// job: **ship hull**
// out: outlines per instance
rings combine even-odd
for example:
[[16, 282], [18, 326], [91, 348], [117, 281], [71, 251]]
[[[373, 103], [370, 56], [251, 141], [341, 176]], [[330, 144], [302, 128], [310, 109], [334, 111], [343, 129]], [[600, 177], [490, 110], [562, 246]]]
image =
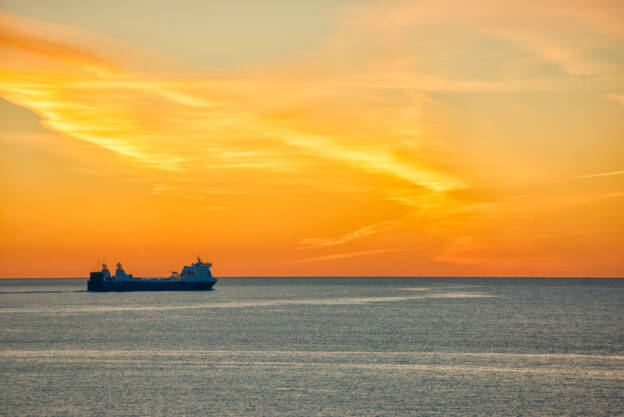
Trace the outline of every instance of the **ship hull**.
[[185, 282], [175, 281], [170, 281], [158, 282], [150, 281], [140, 282], [140, 280], [130, 281], [98, 280], [90, 280], [86, 283], [88, 291], [108, 292], [143, 291], [204, 291], [211, 290], [216, 281], [189, 281]]

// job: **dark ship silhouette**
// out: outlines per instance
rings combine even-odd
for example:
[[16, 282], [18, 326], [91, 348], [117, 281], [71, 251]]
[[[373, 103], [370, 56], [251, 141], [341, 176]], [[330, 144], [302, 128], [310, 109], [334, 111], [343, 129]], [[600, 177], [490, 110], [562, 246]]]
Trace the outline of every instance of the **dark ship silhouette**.
[[205, 263], [198, 257], [196, 262], [189, 266], [184, 266], [182, 270], [179, 274], [175, 272], [168, 278], [136, 278], [131, 274], [126, 274], [120, 263], [118, 263], [115, 275], [111, 276], [110, 272], [106, 264], [102, 264], [101, 272], [90, 272], [90, 278], [87, 283], [87, 287], [88, 291], [182, 291], [211, 290], [217, 280], [212, 274], [210, 269], [213, 263]]

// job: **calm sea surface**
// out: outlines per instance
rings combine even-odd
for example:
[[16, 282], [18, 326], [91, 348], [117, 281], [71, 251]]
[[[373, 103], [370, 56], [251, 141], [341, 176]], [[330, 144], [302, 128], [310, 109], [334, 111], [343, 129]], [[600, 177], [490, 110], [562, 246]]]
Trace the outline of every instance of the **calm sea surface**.
[[86, 293], [86, 280], [0, 280], [0, 414], [10, 416], [32, 415], [215, 416], [464, 416], [624, 415], [624, 279], [426, 278], [221, 278], [212, 292], [116, 293]]

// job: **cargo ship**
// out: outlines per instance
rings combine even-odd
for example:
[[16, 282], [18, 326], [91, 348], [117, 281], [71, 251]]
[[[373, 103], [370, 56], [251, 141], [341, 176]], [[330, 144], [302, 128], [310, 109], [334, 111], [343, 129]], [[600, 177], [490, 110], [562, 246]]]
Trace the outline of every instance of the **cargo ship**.
[[91, 272], [87, 285], [87, 291], [186, 291], [211, 290], [217, 280], [211, 272], [212, 263], [202, 262], [198, 256], [197, 261], [189, 266], [184, 266], [180, 273], [174, 272], [168, 278], [143, 278], [135, 277], [131, 274], [126, 274], [121, 264], [117, 262], [117, 267], [114, 275], [111, 274], [106, 264], [102, 264], [100, 272]]

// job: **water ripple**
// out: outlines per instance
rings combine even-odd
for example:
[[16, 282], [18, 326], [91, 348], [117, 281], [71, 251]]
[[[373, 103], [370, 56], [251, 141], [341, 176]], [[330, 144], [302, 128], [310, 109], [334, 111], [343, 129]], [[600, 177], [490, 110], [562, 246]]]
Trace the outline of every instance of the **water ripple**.
[[481, 292], [446, 292], [412, 296], [363, 297], [337, 298], [291, 299], [276, 299], [249, 301], [202, 303], [179, 305], [84, 305], [44, 307], [4, 308], [0, 309], [0, 314], [17, 313], [71, 314], [84, 313], [94, 313], [128, 311], [162, 311], [229, 308], [269, 307], [295, 305], [314, 305], [319, 306], [342, 305], [357, 305], [387, 302], [398, 302], [423, 299], [440, 298], [490, 298], [494, 296]]

